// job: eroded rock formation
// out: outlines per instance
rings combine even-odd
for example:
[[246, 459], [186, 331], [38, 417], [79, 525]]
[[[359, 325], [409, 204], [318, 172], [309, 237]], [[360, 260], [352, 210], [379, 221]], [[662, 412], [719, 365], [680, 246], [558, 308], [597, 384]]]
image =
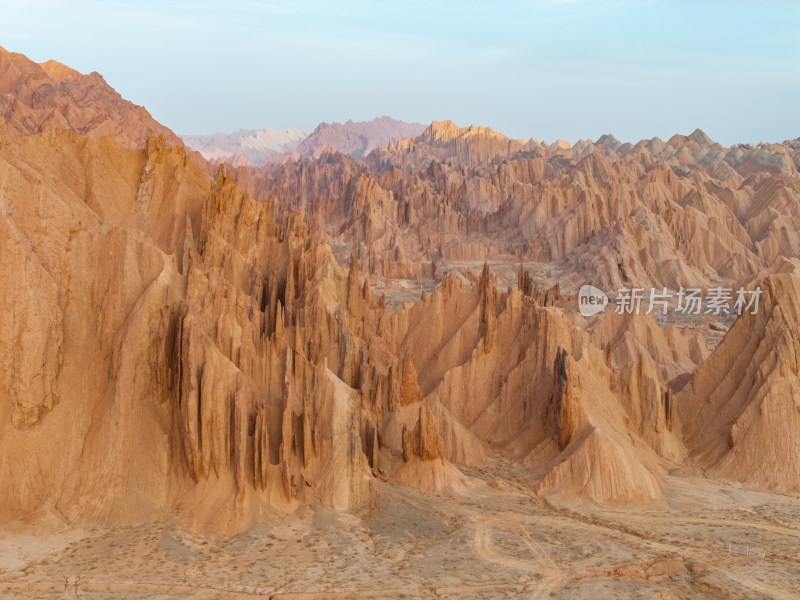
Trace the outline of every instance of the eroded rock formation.
[[797, 152], [789, 143], [723, 148], [700, 131], [663, 142], [656, 138], [631, 145], [605, 135], [596, 142], [582, 141], [574, 146], [512, 140], [487, 128], [459, 128], [449, 122], [434, 123], [420, 135], [374, 151], [361, 162], [329, 151], [314, 162], [302, 161], [258, 169], [238, 169], [232, 177], [259, 200], [274, 199], [277, 219], [301, 207], [306, 213], [310, 229], [334, 246], [347, 247], [356, 240], [370, 253], [364, 267], [372, 274], [388, 277], [432, 277], [444, 265], [489, 260], [553, 264], [561, 273], [562, 288], [592, 282], [603, 289], [616, 289], [625, 285], [684, 287], [748, 278], [771, 266], [778, 256], [794, 256], [798, 250], [798, 218], [793, 200], [799, 193]]
[[797, 444], [800, 434], [800, 363], [798, 359], [800, 347], [800, 279], [794, 272], [769, 275], [756, 283], [763, 292], [762, 304], [757, 314], [747, 313], [738, 319], [716, 351], [698, 367], [678, 397], [681, 416], [687, 430], [686, 440], [693, 459], [712, 476], [747, 483], [758, 488], [782, 492], [797, 492], [800, 488], [800, 449]]
[[[798, 178], [796, 148], [790, 144], [724, 149], [701, 134], [622, 145], [611, 137], [570, 145], [511, 141], [490, 130], [433, 123], [424, 133], [358, 161], [333, 152], [256, 172], [220, 168], [213, 179], [183, 148], [152, 132], [140, 139], [139, 118], [122, 136], [94, 137], [77, 121], [46, 121], [18, 136], [27, 112], [14, 108], [0, 127], [0, 488], [0, 522], [50, 506], [69, 518], [131, 523], [176, 513], [188, 526], [219, 532], [235, 531], [262, 517], [317, 503], [348, 511], [366, 500], [374, 477], [434, 493], [466, 493], [480, 485], [458, 468], [485, 466], [498, 452], [526, 466], [533, 491], [602, 503], [663, 504], [662, 482], [668, 468], [696, 463], [710, 475], [780, 492], [799, 490], [797, 341], [800, 288], [796, 258]], [[598, 285], [740, 283], [764, 289], [761, 312], [741, 316], [712, 354], [697, 331], [661, 326], [653, 316], [606, 315], [585, 319], [574, 312], [574, 282], [589, 275]], [[30, 85], [56, 76], [71, 83], [84, 77], [51, 65], [32, 67], [16, 55], [3, 54], [3, 85], [23, 81], [3, 102], [25, 104]], [[376, 276], [430, 278], [435, 284], [392, 310], [386, 295], [374, 296]], [[547, 261], [549, 275], [534, 279], [526, 261]], [[486, 258], [514, 260], [507, 280]], [[455, 261], [475, 262], [474, 274], [447, 267]]]
[[29, 135], [55, 129], [70, 129], [86, 136], [98, 137], [109, 136], [126, 146], [135, 147], [143, 145], [151, 131], [163, 137], [170, 146], [182, 145], [181, 140], [170, 130], [153, 119], [144, 107], [138, 106], [124, 99], [96, 72], [85, 75], [53, 60], [38, 64], [21, 54], [10, 52], [0, 47], [0, 114], [8, 127], [19, 134]]

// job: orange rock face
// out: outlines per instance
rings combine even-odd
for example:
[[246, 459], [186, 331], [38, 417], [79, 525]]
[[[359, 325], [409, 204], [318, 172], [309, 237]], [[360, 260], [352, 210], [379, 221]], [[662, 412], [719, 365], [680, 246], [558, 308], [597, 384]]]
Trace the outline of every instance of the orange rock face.
[[695, 461], [713, 476], [746, 483], [759, 489], [783, 492], [797, 492], [800, 488], [800, 450], [797, 444], [800, 425], [800, 388], [798, 354], [800, 347], [798, 321], [800, 317], [800, 277], [794, 272], [769, 275], [757, 282], [763, 293], [763, 303], [757, 314], [747, 313], [738, 319], [716, 351], [699, 366], [678, 396], [679, 410], [687, 430], [687, 444]]
[[150, 131], [163, 137], [169, 146], [183, 145], [180, 139], [171, 131], [153, 119], [146, 109], [124, 99], [96, 72], [85, 75], [53, 60], [38, 64], [19, 54], [9, 52], [0, 47], [0, 113], [8, 127], [16, 133], [28, 135], [55, 129], [70, 129], [86, 136], [98, 137], [109, 136], [126, 146], [135, 147], [145, 144]]
[[[667, 469], [692, 463], [714, 476], [777, 492], [798, 492], [798, 351], [797, 200], [800, 194], [796, 147], [791, 144], [724, 149], [701, 133], [624, 146], [609, 136], [573, 146], [509, 140], [491, 130], [434, 123], [421, 135], [375, 151], [364, 162], [327, 151], [318, 158], [253, 170], [219, 168], [215, 179], [166, 133], [153, 131], [143, 110], [110, 101], [105, 86], [56, 64], [37, 65], [5, 51], [0, 55], [5, 123], [0, 134], [0, 522], [52, 505], [69, 518], [131, 523], [174, 514], [193, 527], [220, 532], [239, 531], [265, 514], [317, 503], [348, 511], [368, 499], [374, 477], [434, 493], [468, 493], [481, 485], [458, 467], [478, 467], [497, 452], [526, 467], [532, 491], [599, 503], [665, 504], [662, 482]], [[587, 281], [600, 285], [700, 286], [714, 281], [762, 288], [761, 312], [741, 316], [712, 353], [696, 326], [662, 326], [652, 315], [580, 317], [575, 311], [575, 284]], [[413, 278], [414, 303], [374, 297], [381, 279]], [[84, 115], [70, 112], [90, 87]], [[417, 281], [433, 283], [417, 295]], [[543, 263], [548, 275], [531, 275]]]
[[687, 287], [748, 278], [771, 266], [778, 256], [792, 256], [798, 251], [798, 221], [791, 199], [798, 195], [797, 150], [790, 144], [724, 148], [699, 131], [689, 136], [675, 136], [665, 143], [656, 138], [623, 145], [611, 136], [569, 147], [511, 140], [487, 128], [460, 128], [445, 122], [432, 124], [423, 134], [372, 152], [362, 163], [331, 152], [319, 159], [248, 170], [238, 169], [233, 178], [258, 199], [274, 198], [277, 218], [303, 207], [311, 230], [337, 248], [360, 242], [369, 256], [364, 266], [375, 276], [421, 278], [471, 262], [525, 260], [528, 264], [544, 263], [560, 272], [561, 288], [591, 282], [603, 289], [616, 289], [625, 285]]

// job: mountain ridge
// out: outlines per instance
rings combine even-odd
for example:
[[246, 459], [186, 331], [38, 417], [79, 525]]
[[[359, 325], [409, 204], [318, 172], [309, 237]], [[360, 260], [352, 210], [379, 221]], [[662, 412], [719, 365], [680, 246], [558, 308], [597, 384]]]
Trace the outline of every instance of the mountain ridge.
[[[167, 516], [196, 531], [229, 536], [270, 515], [288, 516], [303, 506], [356, 511], [382, 483], [458, 498], [486, 489], [475, 469], [499, 456], [524, 470], [519, 480], [528, 495], [598, 505], [668, 506], [670, 472], [700, 464], [712, 476], [780, 494], [798, 490], [793, 443], [771, 444], [774, 478], [760, 474], [757, 448], [770, 443], [768, 426], [778, 421], [789, 440], [799, 431], [797, 366], [800, 280], [793, 272], [800, 245], [798, 152], [789, 145], [724, 148], [700, 132], [621, 145], [612, 135], [571, 145], [510, 139], [490, 129], [440, 122], [358, 159], [325, 146], [319, 155], [258, 168], [219, 165], [213, 178], [179, 141], [149, 126], [148, 114], [112, 95], [98, 79], [80, 102], [87, 77], [49, 63], [52, 76], [23, 57], [5, 56], [0, 82], [22, 82], [2, 98], [11, 109], [0, 128], [0, 281], [15, 282], [0, 299], [0, 465], [12, 484], [0, 486], [0, 523], [55, 505], [70, 521], [133, 524]], [[604, 288], [764, 285], [765, 303], [761, 315], [701, 315], [694, 320], [654, 314], [580, 316], [576, 291], [587, 280]], [[58, 99], [75, 117], [28, 130], [24, 119], [44, 116], [36, 91], [55, 77], [72, 82]], [[93, 115], [113, 125], [111, 134], [83, 125]], [[747, 363], [744, 377], [730, 365]], [[331, 127], [318, 127], [320, 144]]]
[[230, 133], [218, 132], [206, 135], [185, 135], [181, 136], [183, 140], [188, 146], [201, 153], [206, 159], [214, 161], [227, 161], [237, 155], [244, 158], [254, 165], [259, 165], [272, 160], [277, 160], [293, 150], [303, 140], [308, 136], [308, 132], [292, 127], [284, 131], [273, 128], [255, 129], [251, 130], [243, 129]]
[[321, 122], [310, 135], [297, 146], [291, 156], [307, 156], [311, 158], [319, 158], [327, 148], [349, 155], [354, 158], [365, 158], [374, 148], [382, 148], [399, 139], [415, 135], [425, 128], [423, 124], [399, 121], [384, 115], [373, 120], [357, 122], [349, 120], [344, 123], [335, 122], [331, 123]]
[[329, 148], [356, 158], [363, 158], [375, 148], [386, 146], [404, 137], [415, 135], [425, 127], [420, 124], [403, 122], [384, 115], [368, 121], [321, 122], [309, 133], [293, 127], [283, 131], [272, 128], [251, 130], [241, 129], [232, 133], [216, 133], [208, 135], [183, 135], [183, 140], [190, 147], [200, 152], [206, 159], [216, 162], [230, 162], [236, 166], [245, 166], [240, 159], [236, 162], [230, 160], [237, 155], [245, 158], [255, 166], [261, 166], [267, 163], [298, 159], [303, 156], [317, 158]]
[[143, 147], [151, 131], [163, 136], [169, 145], [183, 146], [181, 139], [168, 128], [156, 121], [145, 108], [126, 100], [110, 86], [98, 72], [85, 75], [54, 60], [38, 64], [23, 55], [0, 48], [0, 111], [6, 124], [17, 133], [30, 134], [56, 129], [71, 129], [90, 136], [111, 136], [129, 147]]

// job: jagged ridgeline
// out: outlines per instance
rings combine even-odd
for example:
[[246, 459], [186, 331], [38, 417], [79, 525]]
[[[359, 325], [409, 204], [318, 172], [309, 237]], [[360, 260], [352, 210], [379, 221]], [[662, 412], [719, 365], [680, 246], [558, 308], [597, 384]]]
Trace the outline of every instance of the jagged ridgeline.
[[[186, 149], [98, 78], [0, 51], [4, 120], [0, 130], [0, 522], [50, 506], [72, 519], [135, 523], [178, 513], [183, 524], [224, 533], [243, 529], [257, 519], [318, 503], [347, 511], [362, 504], [378, 479], [432, 493], [465, 494], [485, 484], [465, 473], [500, 453], [523, 465], [533, 492], [599, 503], [663, 505], [665, 473], [676, 467], [698, 465], [709, 475], [776, 492], [799, 492], [797, 439], [798, 184], [796, 143], [722, 150], [701, 133], [626, 146], [609, 137], [575, 145], [512, 141], [490, 130], [435, 123], [423, 133], [356, 160], [331, 152], [262, 170], [216, 169]], [[711, 355], [701, 334], [657, 325], [652, 316], [608, 314], [589, 322], [570, 309], [569, 288], [589, 275], [600, 284], [676, 285], [720, 280], [764, 289], [762, 312], [741, 317]], [[385, 296], [374, 298], [373, 277], [417, 277], [423, 274], [437, 282], [435, 291], [390, 311]], [[514, 260], [514, 282], [500, 286], [485, 259]], [[535, 281], [518, 258], [550, 262], [560, 276]], [[442, 273], [441, 261], [477, 262], [475, 280]]]
[[752, 278], [773, 265], [778, 256], [795, 257], [800, 251], [800, 221], [795, 207], [800, 188], [797, 170], [800, 143], [722, 146], [698, 130], [688, 136], [676, 135], [666, 141], [655, 138], [625, 145], [609, 135], [575, 144], [512, 140], [486, 127], [459, 128], [449, 121], [431, 124], [422, 134], [372, 151], [362, 162], [334, 152], [254, 169], [236, 169], [231, 176], [258, 200], [274, 199], [277, 219], [303, 206], [311, 230], [337, 248], [346, 248], [356, 239], [368, 250], [363, 270], [378, 276], [398, 278], [441, 277], [453, 263], [495, 261], [556, 264], [562, 286], [575, 287], [589, 281], [606, 291], [627, 285], [684, 287], [709, 286], [718, 282]]
[[[544, 308], [517, 289], [498, 295], [487, 269], [479, 284], [466, 290], [450, 278], [433, 296], [390, 314], [360, 279], [357, 252], [346, 272], [333, 259], [328, 247], [311, 237], [299, 215], [291, 215], [282, 227], [272, 221], [270, 204], [255, 202], [221, 173], [212, 182], [178, 149], [152, 136], [144, 150], [125, 149], [108, 139], [89, 140], [63, 131], [28, 137], [13, 136], [3, 133], [3, 179], [14, 194], [4, 194], [4, 279], [19, 282], [5, 298], [2, 327], [11, 363], [3, 372], [4, 389], [10, 390], [0, 446], [9, 484], [3, 487], [5, 519], [53, 502], [69, 515], [131, 521], [179, 508], [198, 521], [228, 513], [230, 521], [249, 518], [266, 507], [288, 508], [311, 497], [337, 508], [348, 508], [365, 499], [370, 479], [377, 475], [434, 491], [466, 488], [474, 484], [451, 464], [480, 462], [489, 442], [513, 444], [544, 468], [564, 452], [578, 458], [592, 444], [624, 444], [621, 420], [600, 433], [574, 391], [584, 376], [611, 381], [612, 373], [601, 359], [582, 358], [583, 335], [556, 310]], [[577, 489], [599, 498], [638, 497], [640, 482], [618, 488], [598, 471], [596, 487]], [[85, 193], [87, 181], [98, 173], [113, 181], [99, 200]], [[657, 488], [648, 474], [644, 497], [658, 498]], [[643, 465], [655, 455], [628, 459]]]

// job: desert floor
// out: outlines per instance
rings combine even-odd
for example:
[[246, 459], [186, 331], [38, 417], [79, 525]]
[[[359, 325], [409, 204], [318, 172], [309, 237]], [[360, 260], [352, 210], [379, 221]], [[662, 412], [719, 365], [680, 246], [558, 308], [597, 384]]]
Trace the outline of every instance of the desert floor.
[[467, 472], [485, 484], [465, 498], [434, 496], [380, 483], [376, 500], [351, 515], [324, 508], [300, 510], [293, 518], [262, 525], [223, 541], [194, 538], [178, 530], [172, 521], [161, 521], [134, 528], [64, 529], [58, 534], [36, 535], [19, 523], [5, 527], [0, 536], [0, 598], [419, 598], [458, 599], [481, 598], [800, 598], [800, 499], [748, 491], [677, 471], [667, 476], [668, 507], [654, 509], [604, 508], [564, 502], [557, 497], [537, 498], [531, 493], [525, 468], [498, 457], [486, 468]]

